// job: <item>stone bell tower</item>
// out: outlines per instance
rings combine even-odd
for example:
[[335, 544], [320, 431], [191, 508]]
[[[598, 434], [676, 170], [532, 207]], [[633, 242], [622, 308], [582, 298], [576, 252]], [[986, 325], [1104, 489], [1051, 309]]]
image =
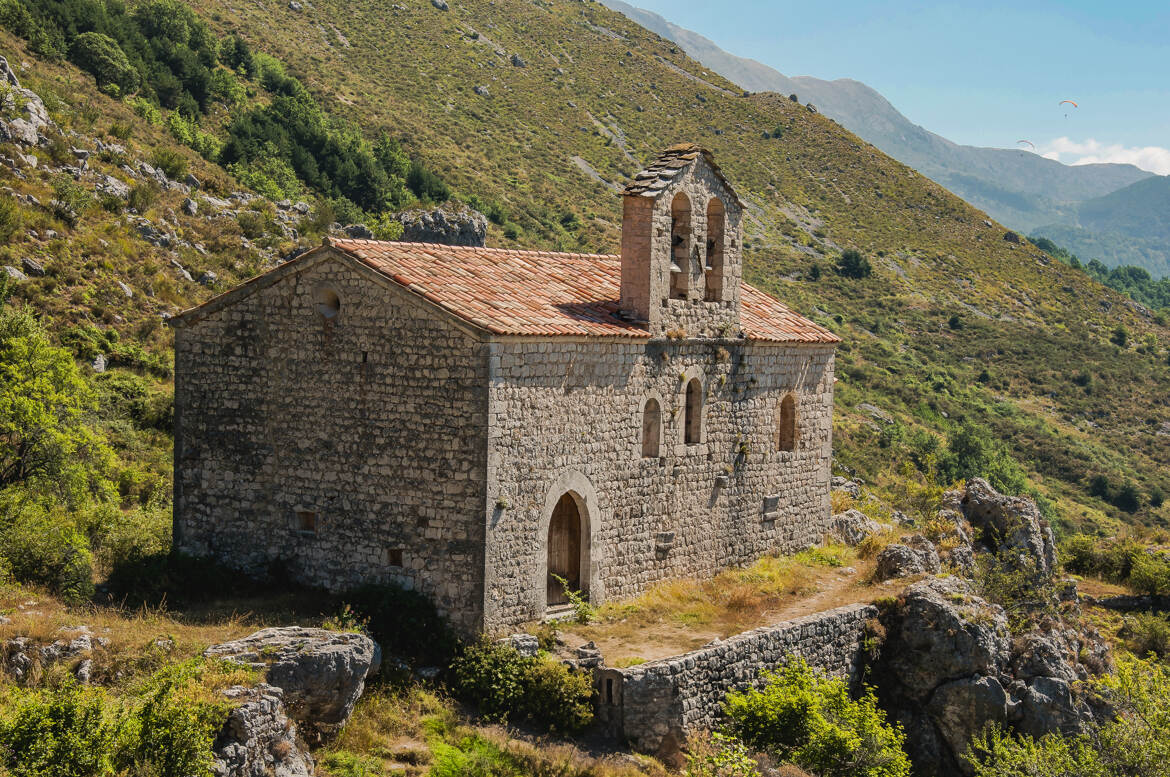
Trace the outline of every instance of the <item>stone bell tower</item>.
[[631, 318], [646, 321], [652, 336], [703, 337], [734, 337], [740, 332], [740, 302], [742, 227], [742, 204], [707, 150], [690, 143], [669, 147], [623, 190], [623, 218], [621, 252], [621, 311]]

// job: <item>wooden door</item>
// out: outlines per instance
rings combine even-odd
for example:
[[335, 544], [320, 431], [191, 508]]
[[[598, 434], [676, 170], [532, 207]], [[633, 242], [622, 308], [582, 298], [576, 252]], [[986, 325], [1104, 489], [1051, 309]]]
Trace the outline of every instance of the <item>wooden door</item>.
[[563, 585], [552, 576], [555, 575], [565, 579], [570, 590], [581, 590], [580, 560], [581, 556], [581, 520], [575, 499], [569, 494], [564, 494], [554, 508], [549, 529], [548, 548], [547, 603], [549, 607], [568, 603]]

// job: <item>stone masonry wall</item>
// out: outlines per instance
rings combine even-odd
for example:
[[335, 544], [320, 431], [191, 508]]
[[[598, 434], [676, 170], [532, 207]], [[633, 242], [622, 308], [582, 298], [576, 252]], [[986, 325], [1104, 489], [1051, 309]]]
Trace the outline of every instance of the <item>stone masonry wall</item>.
[[876, 606], [857, 604], [746, 632], [711, 644], [693, 652], [624, 669], [606, 668], [595, 670], [599, 722], [618, 738], [628, 741], [636, 750], [652, 753], [679, 743], [688, 732], [715, 728], [726, 693], [759, 685], [760, 671], [778, 666], [791, 657], [803, 657], [809, 664], [833, 676], [858, 681], [866, 621], [877, 616]]
[[[729, 566], [746, 564], [767, 553], [796, 551], [821, 540], [828, 527], [833, 369], [833, 346], [760, 344], [741, 340], [621, 342], [545, 341], [503, 341], [491, 344], [485, 622], [492, 630], [542, 617], [545, 611], [549, 521], [554, 505], [565, 492], [574, 494], [583, 513], [582, 584], [594, 602], [630, 597], [663, 578], [712, 574]], [[703, 433], [698, 445], [683, 443], [685, 388], [693, 377], [703, 386]], [[780, 401], [792, 391], [798, 407], [798, 446], [793, 452], [776, 451], [776, 425]], [[642, 457], [642, 408], [651, 396], [661, 404], [663, 424], [659, 457]]]
[[[298, 580], [336, 590], [364, 582], [396, 581], [424, 592], [466, 630], [482, 626], [487, 386], [485, 346], [411, 295], [343, 260], [327, 254], [324, 259], [292, 268], [270, 285], [176, 329], [175, 539], [178, 548], [260, 575], [279, 564]], [[331, 319], [317, 309], [326, 292], [336, 293], [341, 311]], [[306, 514], [314, 515], [315, 531], [305, 531]]]

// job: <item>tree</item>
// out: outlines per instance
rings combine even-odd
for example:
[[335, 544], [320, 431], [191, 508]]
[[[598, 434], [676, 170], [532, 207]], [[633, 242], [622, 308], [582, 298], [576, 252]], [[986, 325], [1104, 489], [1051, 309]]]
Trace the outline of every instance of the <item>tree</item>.
[[873, 271], [868, 259], [855, 249], [849, 249], [842, 253], [836, 269], [837, 273], [843, 277], [858, 279], [869, 277]]
[[125, 53], [113, 38], [96, 32], [85, 32], [76, 37], [71, 46], [71, 59], [78, 67], [94, 76], [100, 90], [117, 95], [126, 95], [135, 91], [141, 82], [138, 72], [131, 64]]
[[87, 415], [96, 408], [94, 395], [68, 351], [52, 345], [38, 323], [28, 313], [1, 306], [0, 311], [0, 489], [21, 485], [51, 490], [73, 502], [110, 486], [101, 477], [109, 468], [113, 454], [103, 441], [86, 425]]
[[1113, 344], [1123, 348], [1127, 346], [1128, 342], [1128, 333], [1125, 327], [1119, 325], [1113, 332], [1110, 339]]

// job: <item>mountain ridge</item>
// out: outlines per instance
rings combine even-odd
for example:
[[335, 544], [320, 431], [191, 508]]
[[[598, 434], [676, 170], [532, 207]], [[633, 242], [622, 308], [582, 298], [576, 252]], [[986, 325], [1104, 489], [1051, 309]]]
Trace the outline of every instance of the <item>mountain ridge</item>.
[[[763, 63], [726, 52], [708, 38], [674, 24], [662, 16], [618, 0], [601, 0], [605, 5], [628, 16], [654, 32], [680, 45], [688, 54], [731, 81], [751, 90], [794, 94], [893, 157], [918, 170], [1014, 229], [1029, 232], [1054, 224], [1075, 222], [1078, 203], [1098, 198], [1155, 175], [1132, 165], [1109, 163], [1066, 165], [1023, 150], [987, 148], [957, 144], [916, 124], [900, 113], [883, 95], [862, 82], [847, 78], [828, 81], [810, 76], [786, 76]], [[1115, 224], [1100, 229], [1113, 235], [1114, 243], [1127, 241]], [[1136, 248], [1121, 251], [1122, 256], [1138, 255]]]

